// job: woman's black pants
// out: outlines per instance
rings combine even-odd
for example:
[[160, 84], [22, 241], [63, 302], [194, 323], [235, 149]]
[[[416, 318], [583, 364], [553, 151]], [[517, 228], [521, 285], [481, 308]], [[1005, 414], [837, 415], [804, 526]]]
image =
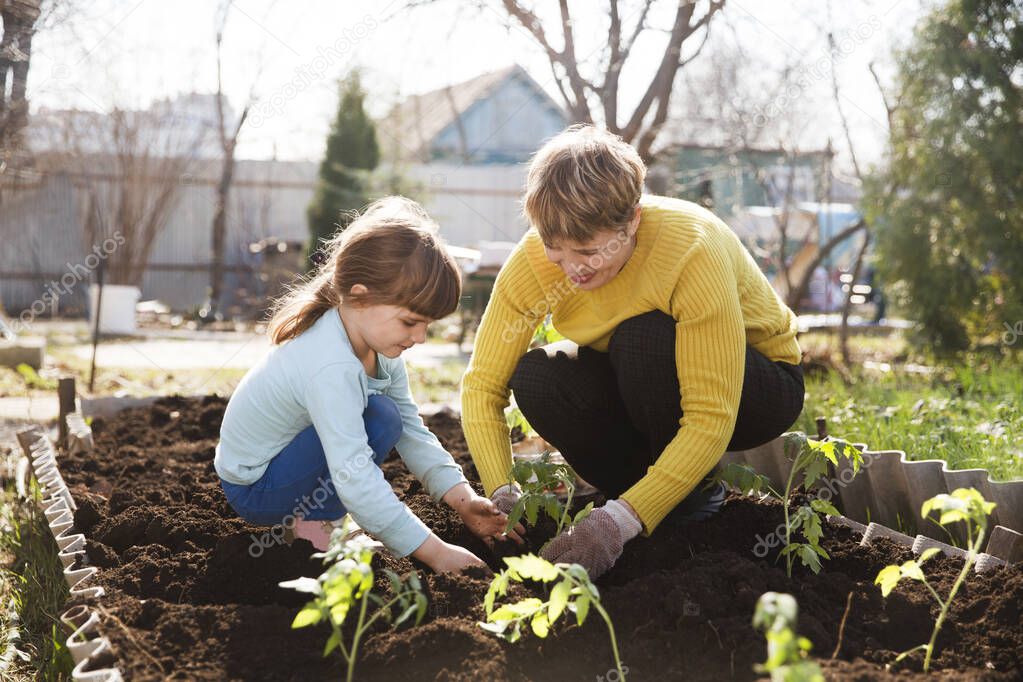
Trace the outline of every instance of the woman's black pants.
[[[557, 448], [577, 473], [611, 499], [618, 497], [640, 479], [678, 432], [682, 411], [675, 353], [676, 324], [672, 317], [658, 310], [623, 321], [612, 334], [606, 354], [565, 340], [529, 351], [521, 358], [509, 383], [519, 408], [535, 431]], [[803, 375], [800, 366], [770, 360], [751, 346], [746, 349], [743, 385], [736, 423], [727, 449], [745, 450], [767, 442], [789, 429], [801, 413], [804, 397]], [[678, 520], [706, 505], [708, 497], [723, 498], [722, 491], [700, 485], [668, 516]]]

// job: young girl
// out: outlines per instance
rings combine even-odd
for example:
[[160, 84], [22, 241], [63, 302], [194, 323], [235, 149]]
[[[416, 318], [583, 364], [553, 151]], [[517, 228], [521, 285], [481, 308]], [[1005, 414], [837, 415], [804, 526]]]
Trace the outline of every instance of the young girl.
[[416, 202], [391, 196], [377, 202], [326, 245], [327, 259], [313, 278], [277, 302], [268, 330], [275, 347], [247, 373], [228, 402], [214, 463], [228, 501], [241, 517], [253, 524], [292, 526], [294, 536], [309, 539], [316, 548], [325, 550], [333, 525], [347, 513], [365, 530], [379, 539], [397, 556], [412, 555], [440, 573], [483, 563], [468, 550], [442, 541], [396, 497], [379, 467], [393, 446], [430, 494], [454, 508], [472, 532], [489, 542], [502, 537], [507, 518], [489, 499], [475, 495], [457, 464], [425, 426], [410, 393], [402, 352], [425, 340], [428, 323], [454, 312], [461, 292], [459, 271], [437, 237], [435, 225]]

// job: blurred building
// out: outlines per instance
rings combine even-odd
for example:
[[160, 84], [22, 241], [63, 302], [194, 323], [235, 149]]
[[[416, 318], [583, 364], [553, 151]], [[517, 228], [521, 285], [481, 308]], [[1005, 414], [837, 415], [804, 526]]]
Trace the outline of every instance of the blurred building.
[[[401, 176], [396, 189], [422, 200], [451, 245], [501, 250], [494, 242], [516, 242], [525, 230], [519, 203], [525, 173], [524, 160], [549, 137], [563, 129], [567, 119], [559, 107], [520, 67], [513, 66], [436, 91], [412, 97], [397, 105], [377, 129], [386, 171]], [[107, 235], [89, 215], [116, 212], [118, 188], [128, 181], [162, 182], [166, 177], [120, 178], [116, 158], [118, 134], [110, 117], [90, 111], [42, 109], [31, 118], [26, 135], [37, 161], [36, 168], [19, 174], [15, 182], [0, 188], [0, 306], [14, 316], [38, 302], [52, 282], [69, 282], [47, 313], [84, 314], [87, 288], [94, 275], [83, 268], [83, 261]], [[192, 161], [174, 180], [177, 186], [165, 228], [154, 237], [140, 284], [143, 299], [156, 299], [183, 313], [199, 308], [207, 298], [211, 252], [211, 230], [220, 168], [214, 95], [191, 94], [156, 102], [147, 110], [119, 112], [122, 123], [147, 142], [135, 145], [158, 159], [162, 154], [186, 153]], [[279, 245], [285, 244], [288, 264], [308, 237], [306, 213], [317, 183], [318, 163], [239, 159], [230, 196], [225, 253], [225, 307], [248, 316], [260, 307], [257, 303], [279, 292], [283, 278]]]
[[521, 67], [515, 65], [462, 82], [400, 101], [376, 126], [384, 163], [394, 165], [407, 180], [419, 186], [416, 195], [440, 225], [442, 233], [451, 244], [474, 247], [485, 241], [517, 241], [526, 230], [520, 203], [525, 177], [525, 162], [547, 140], [569, 125], [566, 113]]

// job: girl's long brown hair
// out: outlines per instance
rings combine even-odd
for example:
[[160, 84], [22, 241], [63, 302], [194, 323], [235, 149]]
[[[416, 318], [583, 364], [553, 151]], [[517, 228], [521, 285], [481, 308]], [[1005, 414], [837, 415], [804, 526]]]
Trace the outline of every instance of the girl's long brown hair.
[[[324, 243], [321, 250], [327, 258], [316, 271], [275, 302], [271, 313], [268, 332], [273, 343], [280, 344], [299, 335], [308, 329], [326, 312], [339, 306], [343, 298], [360, 305], [391, 305], [405, 307], [415, 313], [434, 320], [447, 316], [456, 309], [461, 295], [461, 273], [437, 234], [437, 226], [418, 203], [404, 197], [392, 196], [375, 201], [346, 228]], [[358, 296], [348, 293], [355, 284], [362, 284], [369, 290]]]

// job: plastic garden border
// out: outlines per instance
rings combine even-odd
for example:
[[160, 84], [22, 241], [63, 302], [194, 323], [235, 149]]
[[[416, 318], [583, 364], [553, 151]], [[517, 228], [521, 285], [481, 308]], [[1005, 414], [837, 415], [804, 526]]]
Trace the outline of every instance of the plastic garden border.
[[[72, 597], [95, 604], [105, 593], [103, 587], [89, 584], [99, 569], [86, 565], [85, 535], [74, 533], [73, 520], [76, 505], [59, 471], [56, 451], [40, 426], [35, 425], [18, 432], [17, 436], [22, 449], [30, 463], [32, 471], [41, 489], [42, 496], [40, 506], [57, 545], [59, 560]], [[108, 639], [98, 636], [99, 614], [85, 603], [68, 608], [59, 618], [70, 633], [65, 642], [75, 664], [71, 679], [86, 682], [120, 682], [123, 678], [121, 671], [115, 667], [87, 671], [93, 657], [113, 650]]]
[[[864, 465], [855, 477], [849, 464], [841, 459], [838, 467], [832, 467], [827, 478], [814, 488], [820, 496], [827, 490], [833, 503], [836, 498], [846, 520], [863, 533], [868, 543], [873, 537], [883, 536], [914, 548], [915, 555], [930, 547], [937, 547], [948, 556], [961, 556], [963, 551], [942, 541], [946, 536], [941, 527], [923, 520], [919, 513], [923, 500], [964, 487], [974, 487], [988, 500], [998, 504], [992, 515], [992, 529], [985, 551], [978, 562], [977, 570], [983, 571], [995, 566], [1023, 562], [1023, 481], [994, 482], [984, 469], [950, 470], [943, 460], [908, 461], [905, 452], [896, 450], [871, 451], [866, 444], [853, 444], [862, 451]], [[775, 486], [787, 478], [791, 463], [784, 453], [784, 436], [751, 450], [725, 453], [722, 462], [747, 464], [770, 478]], [[951, 528], [957, 540], [961, 541], [959, 529]], [[894, 529], [910, 530], [913, 536]]]

